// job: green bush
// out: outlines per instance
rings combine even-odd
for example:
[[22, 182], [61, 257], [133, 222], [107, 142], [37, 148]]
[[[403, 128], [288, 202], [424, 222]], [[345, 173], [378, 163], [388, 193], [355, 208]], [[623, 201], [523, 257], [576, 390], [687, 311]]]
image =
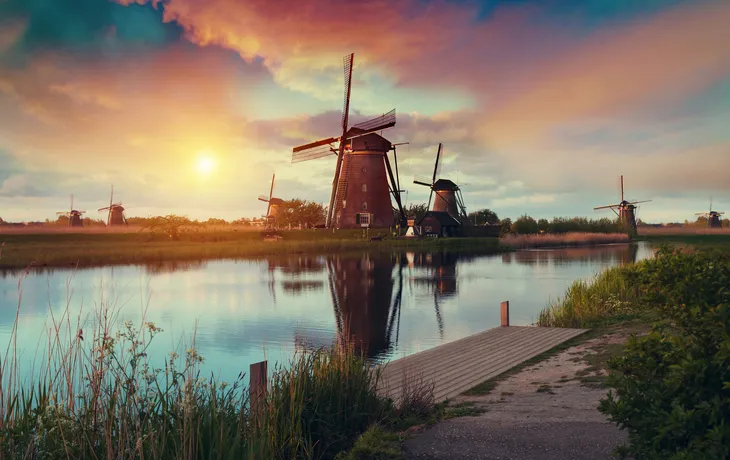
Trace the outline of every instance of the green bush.
[[655, 326], [649, 335], [641, 338], [633, 337], [628, 343], [624, 355], [608, 362], [612, 372], [607, 381], [612, 390], [601, 403], [600, 410], [629, 434], [629, 442], [622, 452], [636, 458], [659, 459], [722, 459], [730, 457], [730, 255], [717, 252], [683, 253], [664, 247], [654, 259], [638, 265], [631, 278], [641, 291], [641, 300], [647, 308], [656, 309], [666, 321]]

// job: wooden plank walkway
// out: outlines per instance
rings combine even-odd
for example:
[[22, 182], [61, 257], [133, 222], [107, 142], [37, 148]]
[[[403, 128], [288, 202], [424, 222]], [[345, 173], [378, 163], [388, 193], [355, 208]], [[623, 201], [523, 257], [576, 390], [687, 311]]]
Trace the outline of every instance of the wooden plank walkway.
[[587, 329], [577, 329], [522, 326], [508, 326], [495, 328], [392, 361], [382, 367], [381, 382], [381, 392], [397, 400], [412, 381], [413, 384], [434, 383], [434, 395], [437, 402], [452, 398], [475, 386], [508, 370], [568, 340], [587, 332]]

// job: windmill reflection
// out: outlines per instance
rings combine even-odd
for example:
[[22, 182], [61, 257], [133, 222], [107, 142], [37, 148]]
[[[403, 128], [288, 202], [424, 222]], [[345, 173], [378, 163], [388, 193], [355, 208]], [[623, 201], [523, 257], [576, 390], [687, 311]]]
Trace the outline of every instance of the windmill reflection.
[[348, 258], [333, 256], [327, 259], [329, 287], [334, 309], [339, 341], [348, 341], [359, 351], [371, 358], [377, 358], [387, 353], [398, 342], [400, 310], [403, 286], [403, 270], [405, 263], [403, 256], [385, 255], [364, 255], [359, 258]]

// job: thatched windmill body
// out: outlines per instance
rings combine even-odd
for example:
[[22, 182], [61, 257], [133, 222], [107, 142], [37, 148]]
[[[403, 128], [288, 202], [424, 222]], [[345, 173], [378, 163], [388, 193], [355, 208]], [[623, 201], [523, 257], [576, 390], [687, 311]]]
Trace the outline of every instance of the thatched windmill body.
[[111, 190], [109, 206], [97, 209], [99, 212], [104, 211], [108, 212], [107, 222], [107, 226], [127, 226], [128, 224], [124, 211], [126, 209], [122, 206], [122, 202], [113, 203], [113, 184]]
[[708, 228], [722, 228], [722, 222], [720, 216], [724, 214], [724, 212], [714, 211], [712, 209], [712, 197], [710, 200], [710, 207], [708, 212], [696, 213], [695, 215], [699, 216], [703, 216], [707, 218], [708, 222]]
[[279, 212], [281, 205], [285, 202], [282, 199], [274, 197], [273, 194], [275, 183], [275, 174], [273, 174], [271, 183], [269, 196], [262, 195], [258, 197], [259, 201], [267, 202], [268, 204], [266, 213], [266, 217], [267, 225], [273, 225]]
[[621, 175], [621, 200], [618, 204], [596, 207], [593, 210], [611, 209], [617, 214], [622, 229], [627, 232], [632, 233], [637, 233], [636, 210], [636, 204], [649, 202], [652, 200], [636, 201], [630, 202], [624, 199], [624, 184], [623, 175]]
[[83, 227], [83, 223], [81, 215], [87, 212], [83, 210], [75, 210], [73, 207], [73, 203], [74, 199], [72, 194], [71, 196], [71, 201], [70, 210], [68, 211], [57, 212], [56, 214], [60, 216], [60, 215], [64, 215], [68, 217], [69, 221], [69, 227]]
[[464, 205], [460, 187], [451, 180], [443, 178], [436, 178], [440, 173], [441, 160], [442, 154], [442, 144], [439, 143], [432, 177], [430, 181], [423, 177], [414, 179], [415, 184], [422, 185], [430, 188], [428, 207], [431, 212], [446, 212], [456, 219], [463, 223], [467, 220], [466, 208]]
[[[383, 115], [349, 127], [349, 111], [354, 53], [344, 57], [345, 92], [340, 135], [320, 140], [293, 148], [292, 163], [326, 157], [334, 154], [337, 158], [325, 226], [332, 228], [355, 228], [364, 226], [379, 227], [387, 227], [393, 224], [393, 208], [390, 195], [393, 195], [400, 213], [401, 224], [406, 225], [401, 201], [395, 145], [387, 139], [375, 133], [394, 126], [396, 122], [395, 109]], [[387, 155], [392, 149], [394, 153], [396, 174], [394, 175]]]

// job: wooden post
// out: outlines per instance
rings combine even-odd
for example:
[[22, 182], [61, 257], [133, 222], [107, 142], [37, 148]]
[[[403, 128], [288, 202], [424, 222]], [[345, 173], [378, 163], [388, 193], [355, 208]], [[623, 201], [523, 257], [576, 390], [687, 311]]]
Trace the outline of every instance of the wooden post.
[[250, 406], [252, 412], [257, 412], [262, 408], [267, 389], [267, 361], [250, 364], [250, 382], [249, 386]]
[[501, 312], [501, 327], [509, 327], [509, 301], [505, 301], [501, 303], [500, 314]]

